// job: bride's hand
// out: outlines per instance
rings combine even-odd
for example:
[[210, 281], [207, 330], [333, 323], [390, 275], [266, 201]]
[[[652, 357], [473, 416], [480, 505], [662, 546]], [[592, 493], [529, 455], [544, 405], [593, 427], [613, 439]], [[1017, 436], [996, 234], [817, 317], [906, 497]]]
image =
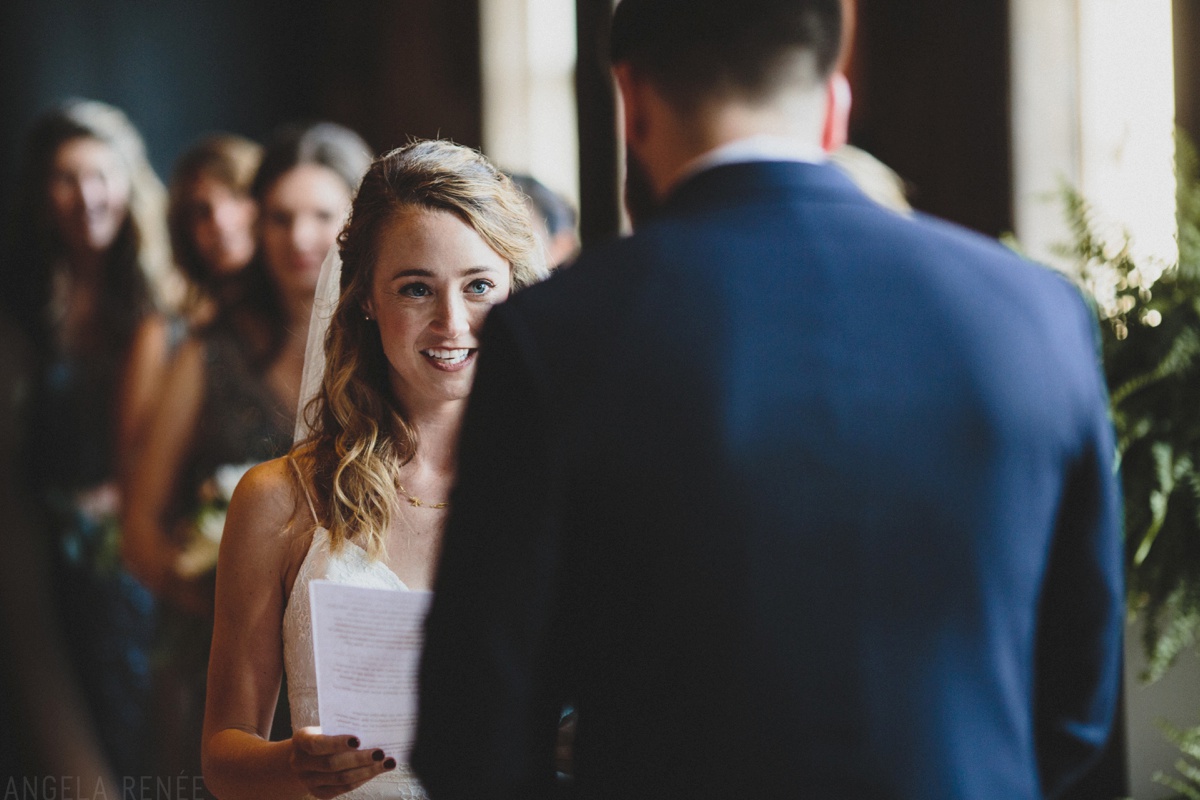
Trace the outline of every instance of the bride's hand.
[[309, 793], [320, 800], [332, 798], [354, 789], [383, 772], [396, 768], [395, 758], [386, 757], [382, 750], [358, 750], [359, 743], [356, 737], [322, 735], [320, 727], [306, 727], [293, 732], [290, 768]]

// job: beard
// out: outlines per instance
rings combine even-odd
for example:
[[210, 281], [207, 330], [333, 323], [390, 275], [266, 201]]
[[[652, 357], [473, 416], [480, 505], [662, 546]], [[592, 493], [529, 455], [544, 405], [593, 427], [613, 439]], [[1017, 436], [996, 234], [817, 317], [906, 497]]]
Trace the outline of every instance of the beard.
[[660, 207], [647, 171], [632, 150], [626, 144], [625, 155], [626, 174], [624, 188], [624, 202], [631, 224], [635, 230], [653, 217]]

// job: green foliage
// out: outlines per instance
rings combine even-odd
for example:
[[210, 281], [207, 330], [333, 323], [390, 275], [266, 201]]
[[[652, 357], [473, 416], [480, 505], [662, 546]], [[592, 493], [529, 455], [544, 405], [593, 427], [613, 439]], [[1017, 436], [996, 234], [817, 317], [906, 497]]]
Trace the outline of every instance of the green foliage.
[[1200, 727], [1187, 730], [1180, 730], [1168, 725], [1163, 726], [1165, 736], [1179, 747], [1182, 756], [1175, 764], [1176, 774], [1157, 773], [1153, 776], [1155, 781], [1172, 789], [1180, 800], [1200, 800]]
[[1092, 210], [1078, 191], [1064, 189], [1066, 210], [1074, 241], [1059, 251], [1075, 260], [1078, 280], [1094, 299], [1101, 322], [1104, 367], [1109, 387], [1124, 497], [1128, 586], [1130, 611], [1145, 618], [1145, 646], [1149, 662], [1146, 679], [1154, 680], [1167, 669], [1179, 653], [1195, 645], [1200, 634], [1200, 180], [1196, 150], [1183, 136], [1177, 136], [1176, 161], [1180, 259], [1163, 271], [1158, 265], [1135, 262], [1126, 233], [1115, 242], [1098, 233]]

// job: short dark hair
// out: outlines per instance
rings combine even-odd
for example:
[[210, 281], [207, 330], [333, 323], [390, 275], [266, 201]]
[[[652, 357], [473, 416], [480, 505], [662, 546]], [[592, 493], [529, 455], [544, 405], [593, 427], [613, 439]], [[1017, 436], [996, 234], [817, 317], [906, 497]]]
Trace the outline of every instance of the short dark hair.
[[670, 101], [688, 108], [704, 97], [733, 93], [751, 99], [763, 99], [778, 87], [796, 56], [806, 52], [813, 60], [813, 80], [824, 80], [837, 66], [841, 52], [844, 19], [843, 0], [622, 0], [614, 13], [610, 37], [610, 58], [613, 64], [627, 62], [647, 75]]

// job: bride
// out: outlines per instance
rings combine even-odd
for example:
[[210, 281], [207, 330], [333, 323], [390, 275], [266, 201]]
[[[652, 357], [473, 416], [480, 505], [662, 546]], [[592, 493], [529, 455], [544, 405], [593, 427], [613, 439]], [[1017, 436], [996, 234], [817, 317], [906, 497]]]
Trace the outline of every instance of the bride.
[[[381, 750], [359, 749], [358, 738], [321, 735], [317, 710], [308, 583], [316, 578], [398, 590], [430, 590], [455, 466], [456, 442], [478, 355], [477, 338], [489, 308], [513, 291], [546, 275], [546, 267], [522, 195], [476, 151], [443, 141], [422, 141], [377, 158], [363, 180], [340, 240], [341, 280], [322, 276], [305, 372], [324, 376], [305, 410], [291, 454], [252, 469], [240, 483], [230, 504], [217, 570], [216, 610], [204, 730], [204, 775], [210, 791], [223, 798], [376, 797], [422, 798], [425, 794], [406, 766]], [[286, 667], [294, 735], [290, 740], [269, 742], [270, 722]], [[322, 286], [335, 293], [340, 289], [320, 358]]]

